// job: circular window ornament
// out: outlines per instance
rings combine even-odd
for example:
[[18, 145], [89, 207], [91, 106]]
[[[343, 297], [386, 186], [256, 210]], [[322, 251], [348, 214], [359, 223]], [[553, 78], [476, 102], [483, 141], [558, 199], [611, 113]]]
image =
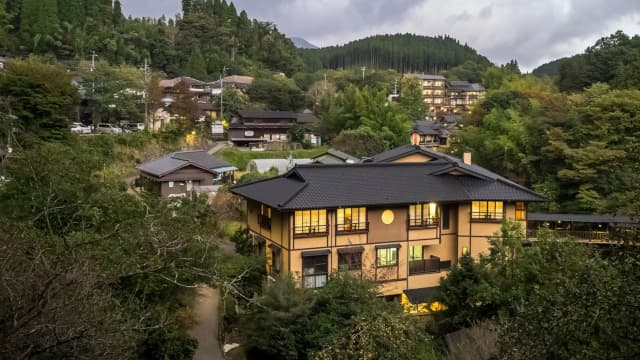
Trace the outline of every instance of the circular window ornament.
[[394, 222], [394, 217], [395, 217], [393, 212], [394, 211], [386, 209], [388, 210], [384, 210], [381, 216], [381, 219], [383, 223], [388, 225]]

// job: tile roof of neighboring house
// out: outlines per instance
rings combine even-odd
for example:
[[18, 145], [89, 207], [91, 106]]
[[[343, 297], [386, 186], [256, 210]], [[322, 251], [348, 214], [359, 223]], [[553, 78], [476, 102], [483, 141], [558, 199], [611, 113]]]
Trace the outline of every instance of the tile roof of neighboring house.
[[471, 91], [484, 91], [485, 89], [483, 86], [477, 83], [470, 83], [467, 81], [455, 81], [453, 80], [448, 82], [450, 88], [458, 90]]
[[634, 219], [628, 216], [619, 216], [608, 214], [567, 214], [545, 213], [527, 213], [527, 220], [532, 221], [538, 221], [555, 222], [560, 221], [569, 222], [592, 223], [602, 223], [625, 224], [636, 224], [640, 222], [640, 219]]
[[444, 136], [448, 135], [448, 131], [446, 127], [436, 121], [424, 120], [419, 120], [414, 123], [413, 130], [417, 132], [421, 135], [444, 135]]
[[418, 76], [423, 80], [446, 80], [446, 78], [445, 77], [440, 75], [426, 74], [422, 74]]
[[145, 173], [158, 177], [162, 177], [184, 167], [191, 165], [213, 173], [218, 169], [228, 168], [232, 167], [229, 163], [214, 156], [210, 155], [205, 151], [185, 151], [183, 152], [175, 152], [139, 165], [136, 168]]
[[238, 75], [231, 75], [224, 78], [223, 81], [227, 83], [232, 83], [240, 85], [249, 85], [253, 82], [254, 78], [250, 76]]
[[159, 87], [164, 88], [171, 88], [182, 82], [186, 82], [185, 83], [190, 86], [193, 85], [202, 85], [207, 84], [204, 82], [190, 77], [184, 76], [180, 77], [177, 77], [172, 79], [160, 80], [158, 84]]
[[[295, 119], [299, 123], [313, 123], [319, 120], [310, 111], [306, 110], [302, 112], [280, 111], [256, 110], [241, 110], [238, 112], [241, 118], [249, 118], [272, 119]], [[240, 122], [240, 119], [237, 120]]]
[[247, 171], [256, 171], [262, 173], [269, 171], [270, 169], [274, 167], [278, 170], [278, 174], [282, 174], [289, 170], [288, 168], [291, 164], [292, 166], [301, 165], [313, 163], [311, 159], [254, 159], [249, 162], [247, 166]]
[[316, 163], [328, 164], [351, 163], [359, 163], [360, 159], [356, 157], [338, 150], [331, 148], [325, 152], [313, 157], [312, 160]]
[[275, 208], [284, 210], [357, 206], [396, 205], [435, 201], [442, 202], [452, 202], [477, 200], [528, 201], [541, 201], [542, 197], [534, 192], [499, 176], [487, 170], [479, 171], [472, 166], [462, 166], [443, 157], [424, 163], [374, 163], [327, 165], [304, 165], [298, 166], [281, 176], [249, 184], [234, 187], [230, 190], [236, 194], [268, 205]]

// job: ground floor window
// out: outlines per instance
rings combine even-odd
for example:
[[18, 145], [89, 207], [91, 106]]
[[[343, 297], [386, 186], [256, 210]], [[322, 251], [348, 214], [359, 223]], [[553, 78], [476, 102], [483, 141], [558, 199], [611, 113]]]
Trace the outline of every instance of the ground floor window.
[[319, 288], [325, 286], [328, 278], [328, 255], [318, 255], [314, 256], [303, 256], [303, 286], [306, 288]]
[[272, 247], [272, 252], [271, 250], [272, 255], [271, 262], [271, 271], [272, 275], [276, 275], [280, 274], [282, 265], [282, 254], [280, 249], [278, 248]]
[[357, 251], [359, 252], [338, 253], [338, 269], [342, 271], [356, 271], [362, 269], [362, 251]]
[[423, 246], [411, 246], [409, 250], [410, 250], [409, 259], [410, 261], [421, 260], [423, 259]]
[[376, 263], [377, 267], [398, 266], [398, 248], [394, 247], [392, 248], [380, 248], [376, 249]]

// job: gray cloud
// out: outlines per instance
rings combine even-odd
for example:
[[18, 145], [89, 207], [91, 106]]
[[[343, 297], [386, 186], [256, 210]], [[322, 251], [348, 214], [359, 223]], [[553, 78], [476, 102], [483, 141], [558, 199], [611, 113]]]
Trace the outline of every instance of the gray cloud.
[[[448, 34], [473, 47], [496, 63], [502, 63], [516, 58], [523, 68], [529, 70], [543, 62], [581, 52], [599, 38], [610, 34], [619, 29], [631, 34], [640, 33], [640, 2], [633, 0], [452, 0], [445, 1], [422, 0], [235, 0], [236, 8], [246, 10], [250, 17], [275, 23], [279, 29], [289, 36], [300, 36], [317, 45], [326, 46], [345, 43], [359, 38], [376, 34], [407, 32], [430, 36]], [[125, 11], [137, 16], [158, 16], [162, 14], [174, 14], [180, 10], [180, 0], [122, 0]]]

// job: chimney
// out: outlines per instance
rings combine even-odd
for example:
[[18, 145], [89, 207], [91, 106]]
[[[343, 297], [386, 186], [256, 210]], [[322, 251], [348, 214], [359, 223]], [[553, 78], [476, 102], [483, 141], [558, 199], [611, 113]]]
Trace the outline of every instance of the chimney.
[[463, 156], [463, 160], [464, 164], [469, 165], [473, 164], [472, 163], [472, 156], [471, 152], [464, 152]]

